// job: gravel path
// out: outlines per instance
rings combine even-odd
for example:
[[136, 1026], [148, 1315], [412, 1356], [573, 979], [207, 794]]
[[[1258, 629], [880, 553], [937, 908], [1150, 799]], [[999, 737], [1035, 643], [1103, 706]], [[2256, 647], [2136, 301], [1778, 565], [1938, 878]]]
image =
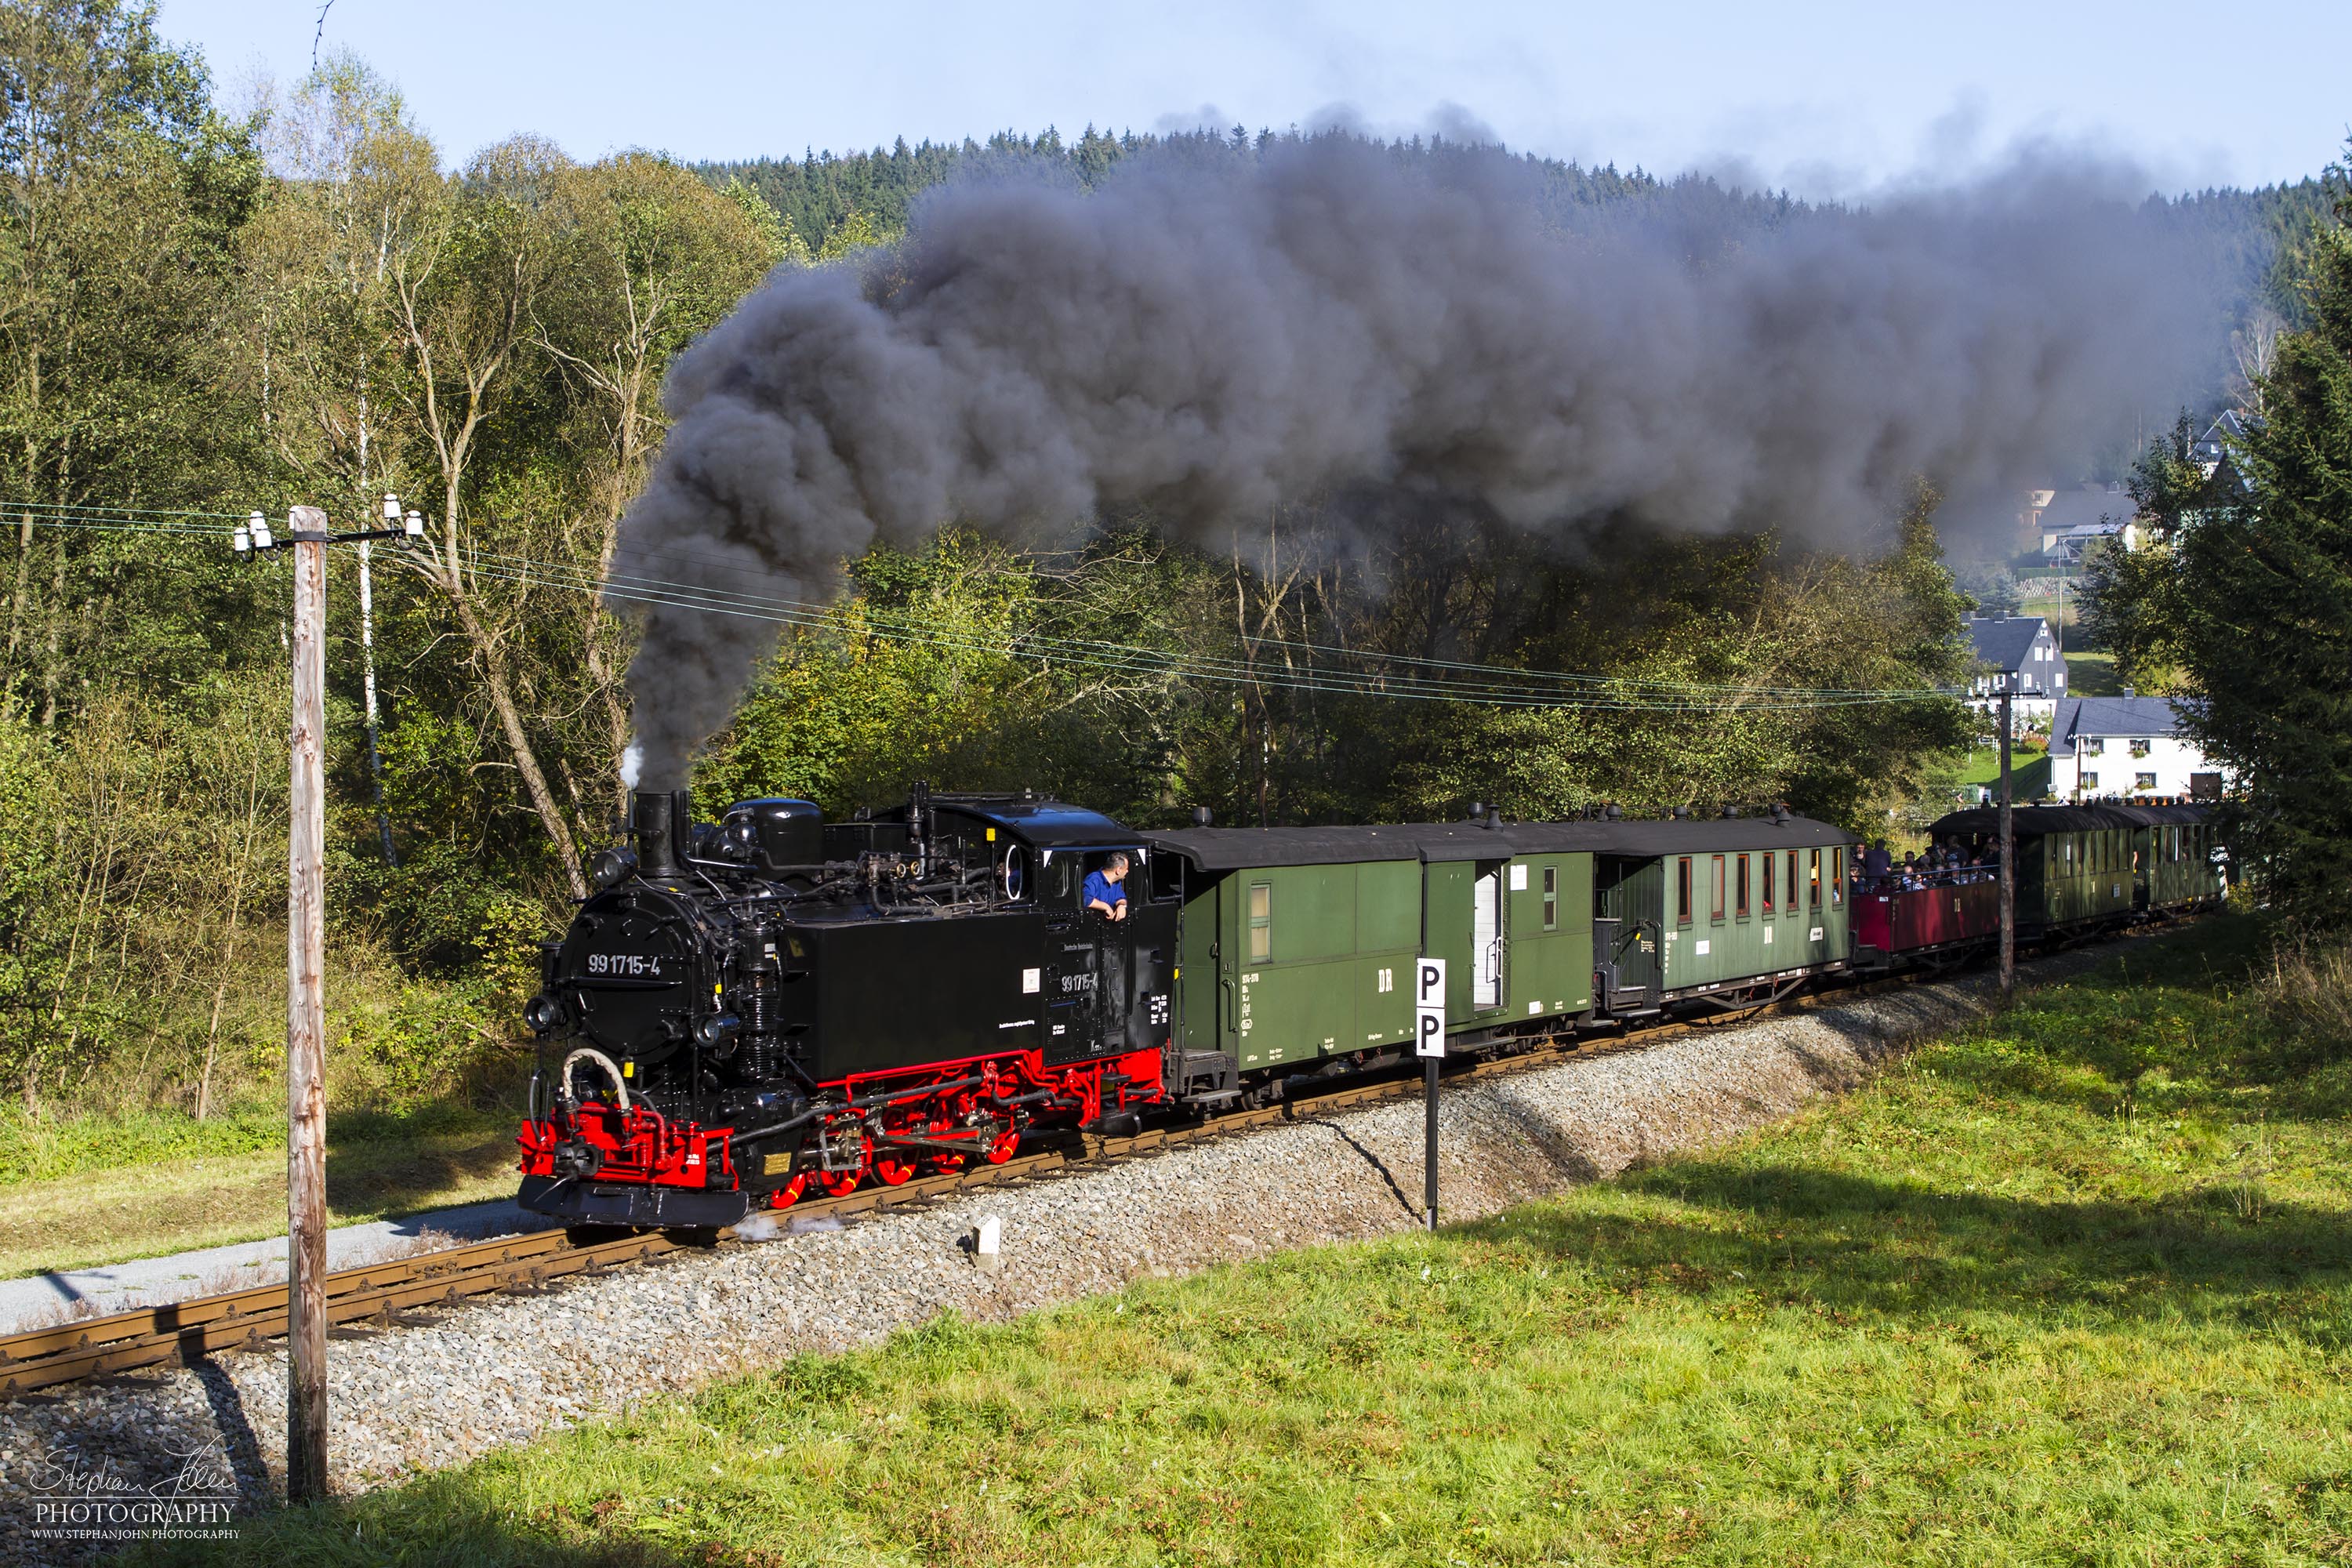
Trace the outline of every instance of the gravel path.
[[[1141, 1274], [1179, 1273], [1300, 1245], [1393, 1233], [1414, 1226], [1423, 1182], [1423, 1107], [1411, 1100], [1371, 1106], [860, 1223], [626, 1271], [537, 1297], [488, 1297], [422, 1326], [335, 1340], [331, 1346], [331, 1448], [338, 1490], [366, 1489], [415, 1470], [452, 1465], [623, 1405], [800, 1352], [849, 1349], [952, 1307], [977, 1320], [999, 1320], [1116, 1287]], [[1858, 1081], [1897, 1047], [1984, 1012], [1994, 986], [1975, 975], [1530, 1070], [1453, 1089], [1444, 1105], [1440, 1174], [1446, 1218], [1467, 1220], [1658, 1155], [1730, 1139]], [[225, 1458], [248, 1509], [266, 1501], [283, 1455], [285, 1379], [282, 1355], [229, 1354], [208, 1365], [68, 1388], [52, 1403], [0, 1403], [0, 1562], [73, 1562], [59, 1542], [26, 1538], [45, 1461], [145, 1485], [181, 1471], [190, 1453]], [[1003, 1217], [1004, 1268], [992, 1278], [975, 1270], [958, 1243], [983, 1215]], [[2037, 984], [2080, 971], [2100, 956], [2078, 952], [2032, 965]], [[624, 1355], [583, 1354], [597, 1342], [627, 1345]]]

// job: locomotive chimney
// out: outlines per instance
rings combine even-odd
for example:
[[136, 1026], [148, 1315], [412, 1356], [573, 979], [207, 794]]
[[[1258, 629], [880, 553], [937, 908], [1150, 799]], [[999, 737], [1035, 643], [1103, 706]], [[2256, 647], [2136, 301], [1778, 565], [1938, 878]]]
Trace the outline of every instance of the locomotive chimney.
[[689, 791], [659, 792], [640, 790], [633, 797], [633, 831], [636, 839], [640, 874], [648, 879], [678, 877], [684, 874], [682, 857], [691, 849], [691, 806]]

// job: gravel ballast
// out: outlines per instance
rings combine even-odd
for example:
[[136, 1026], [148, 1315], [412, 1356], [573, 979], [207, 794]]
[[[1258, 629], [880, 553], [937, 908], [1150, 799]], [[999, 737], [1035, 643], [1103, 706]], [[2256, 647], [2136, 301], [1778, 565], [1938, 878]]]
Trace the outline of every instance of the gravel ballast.
[[[1423, 1106], [1403, 1099], [1297, 1121], [1254, 1132], [940, 1202], [932, 1206], [631, 1269], [538, 1296], [485, 1298], [421, 1325], [334, 1339], [329, 1352], [333, 1480], [339, 1492], [371, 1489], [420, 1469], [439, 1468], [643, 1400], [802, 1353], [855, 1348], [951, 1308], [979, 1321], [999, 1321], [1156, 1274], [1181, 1273], [1297, 1246], [1395, 1233], [1416, 1226], [1423, 1183]], [[1443, 1111], [1440, 1175], [1445, 1219], [1469, 1220], [1643, 1161], [1731, 1139], [1856, 1083], [1897, 1049], [1984, 1013], [1995, 991], [1988, 974], [1911, 987], [1450, 1087]], [[66, 1542], [28, 1538], [36, 1498], [65, 1473], [116, 1476], [142, 1489], [182, 1470], [189, 1455], [215, 1455], [235, 1476], [242, 1511], [264, 1505], [282, 1480], [286, 1387], [283, 1353], [225, 1355], [210, 1364], [64, 1388], [52, 1402], [0, 1403], [0, 1562], [73, 1562]], [[960, 1245], [981, 1217], [1002, 1216], [1003, 1268], [983, 1275]], [[2032, 965], [2035, 982], [2056, 979], [2095, 960], [2077, 953]], [[602, 1342], [621, 1353], [583, 1353]]]

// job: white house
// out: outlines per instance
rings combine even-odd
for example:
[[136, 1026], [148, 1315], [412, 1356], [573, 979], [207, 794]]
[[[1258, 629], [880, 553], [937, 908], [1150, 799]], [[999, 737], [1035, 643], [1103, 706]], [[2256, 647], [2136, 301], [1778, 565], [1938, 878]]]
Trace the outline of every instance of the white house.
[[2027, 550], [2038, 550], [2046, 563], [2063, 566], [2080, 563], [2088, 548], [2112, 541], [2128, 552], [2139, 549], [2144, 538], [2133, 499], [2121, 485], [2088, 483], [2071, 489], [2035, 489], [2028, 491], [2019, 515]]
[[2067, 699], [2057, 703], [2050, 748], [2053, 790], [2068, 801], [2123, 800], [2155, 796], [2218, 799], [2226, 783], [2223, 769], [2208, 762], [2193, 740], [2180, 732], [2178, 710], [2168, 698], [2127, 696], [2121, 698]]
[[1995, 712], [2004, 679], [2013, 679], [2012, 720], [2048, 718], [2065, 693], [2065, 667], [2053, 633], [2044, 616], [1999, 616], [1979, 614], [1966, 623], [1978, 659], [1978, 671], [1971, 682], [1969, 702], [1990, 714]]
[[2047, 495], [2050, 499], [2035, 510], [2042, 555], [2051, 564], [2068, 565], [2080, 563], [2093, 547], [2112, 542], [2126, 551], [2137, 551], [2143, 540], [2134, 500], [2119, 483], [2105, 486], [2087, 485], [2074, 489], [2034, 492], [2036, 496]]

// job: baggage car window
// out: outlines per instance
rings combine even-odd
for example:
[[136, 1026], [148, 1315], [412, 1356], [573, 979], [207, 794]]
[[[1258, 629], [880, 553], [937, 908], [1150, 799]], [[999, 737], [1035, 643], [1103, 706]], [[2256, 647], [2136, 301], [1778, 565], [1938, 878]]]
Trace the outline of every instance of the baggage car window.
[[1271, 942], [1270, 920], [1271, 883], [1254, 883], [1249, 886], [1247, 911], [1249, 931], [1248, 948], [1251, 963], [1270, 962]]
[[1547, 866], [1543, 870], [1543, 930], [1553, 931], [1558, 930], [1558, 868]]
[[1719, 922], [1726, 918], [1726, 856], [1717, 855], [1712, 857], [1711, 883], [1711, 920]]
[[1750, 914], [1751, 879], [1751, 856], [1745, 854], [1737, 857], [1736, 881], [1736, 916], [1741, 920], [1748, 919]]
[[1677, 858], [1677, 923], [1687, 924], [1693, 921], [1692, 863], [1690, 857]]

